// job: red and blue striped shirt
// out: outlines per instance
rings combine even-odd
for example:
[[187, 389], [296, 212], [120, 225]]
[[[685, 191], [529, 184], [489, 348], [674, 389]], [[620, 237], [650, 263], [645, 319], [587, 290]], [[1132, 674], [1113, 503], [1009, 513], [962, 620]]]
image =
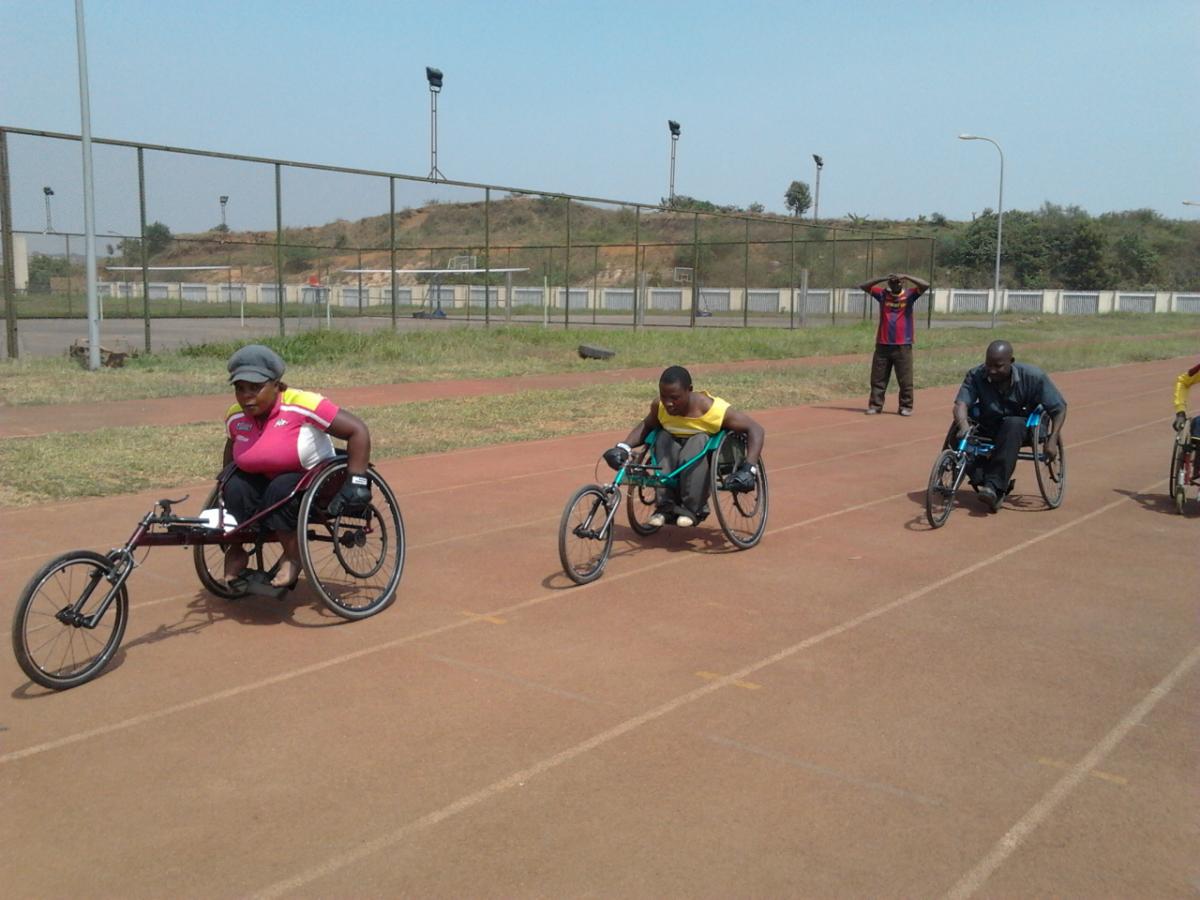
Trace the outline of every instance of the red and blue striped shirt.
[[876, 339], [877, 344], [892, 345], [909, 345], [913, 343], [914, 332], [913, 309], [917, 300], [925, 292], [921, 287], [904, 289], [898, 294], [894, 294], [883, 285], [875, 285], [869, 289], [869, 293], [881, 307]]

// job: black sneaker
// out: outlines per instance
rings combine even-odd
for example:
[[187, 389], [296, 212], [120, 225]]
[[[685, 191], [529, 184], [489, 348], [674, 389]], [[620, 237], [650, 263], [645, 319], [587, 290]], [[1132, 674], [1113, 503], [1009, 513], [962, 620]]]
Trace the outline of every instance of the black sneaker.
[[978, 492], [980, 497], [992, 512], [996, 512], [1001, 504], [1001, 497], [991, 485], [985, 484], [980, 487]]

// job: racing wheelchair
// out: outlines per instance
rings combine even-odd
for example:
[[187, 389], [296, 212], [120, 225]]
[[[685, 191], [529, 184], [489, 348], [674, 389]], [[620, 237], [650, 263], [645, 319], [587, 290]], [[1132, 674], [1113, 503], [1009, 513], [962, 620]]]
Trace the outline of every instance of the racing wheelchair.
[[[970, 417], [971, 426], [965, 436], [958, 437], [956, 425], [951, 424], [941, 451], [930, 473], [925, 500], [927, 519], [935, 530], [945, 524], [954, 508], [956, 495], [964, 479], [978, 492], [978, 486], [971, 477], [978, 465], [990, 456], [994, 448], [993, 440], [980, 434], [975, 419]], [[1053, 510], [1061, 505], [1065, 492], [1067, 471], [1066, 448], [1060, 441], [1058, 455], [1052, 460], [1046, 458], [1042, 448], [1052, 431], [1051, 419], [1040, 406], [1027, 416], [1025, 441], [1017, 459], [1033, 461], [1038, 489], [1047, 507]], [[1008, 491], [1012, 490], [1014, 482], [1010, 481]]]
[[1184, 515], [1188, 503], [1190, 487], [1196, 489], [1192, 496], [1193, 504], [1200, 503], [1200, 444], [1200, 440], [1192, 437], [1191, 430], [1193, 420], [1184, 421], [1184, 427], [1176, 432], [1173, 446], [1168, 486], [1169, 494], [1179, 514]]
[[735, 490], [725, 483], [744, 460], [746, 452], [744, 437], [738, 433], [722, 430], [709, 437], [702, 451], [670, 472], [664, 472], [654, 453], [655, 430], [645, 437], [645, 447], [634, 451], [618, 471], [610, 484], [586, 484], [573, 494], [563, 511], [558, 534], [559, 557], [564, 571], [576, 584], [588, 584], [603, 575], [613, 544], [613, 523], [624, 492], [626, 512], [630, 526], [636, 534], [647, 537], [662, 527], [648, 523], [656, 508], [657, 488], [676, 488], [680, 474], [708, 456], [709, 462], [709, 497], [722, 532], [737, 549], [748, 549], [759, 543], [765, 530], [768, 510], [768, 485], [765, 463], [759, 459], [754, 487], [749, 490]]
[[[339, 491], [348, 472], [345, 457], [340, 454], [305, 473], [289, 496], [238, 524], [223, 510], [222, 487], [236, 468], [232, 463], [222, 471], [201, 516], [177, 516], [172, 507], [188, 498], [159, 500], [141, 519], [123, 546], [102, 554], [87, 550], [70, 550], [47, 563], [29, 581], [20, 595], [13, 621], [12, 642], [16, 659], [27, 676], [42, 687], [61, 690], [81, 685], [97, 676], [113, 657], [123, 637], [129, 616], [128, 579], [145, 558], [135, 559], [135, 550], [160, 546], [192, 546], [195, 571], [207, 592], [232, 601], [253, 593], [280, 598], [291, 588], [270, 585], [283, 560], [279, 543], [259, 524], [272, 512], [291, 502], [299, 502], [297, 531], [303, 571], [311, 588], [331, 611], [353, 621], [379, 613], [393, 602], [405, 562], [405, 529], [395, 494], [373, 467], [367, 472], [372, 494], [369, 504], [331, 515], [326, 507]], [[239, 544], [248, 549], [252, 566], [227, 584], [222, 582], [225, 549]]]

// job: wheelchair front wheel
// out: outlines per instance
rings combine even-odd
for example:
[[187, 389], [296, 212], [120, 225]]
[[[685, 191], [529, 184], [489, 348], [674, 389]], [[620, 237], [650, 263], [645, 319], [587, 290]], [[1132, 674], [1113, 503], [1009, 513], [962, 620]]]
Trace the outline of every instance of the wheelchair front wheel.
[[13, 649], [20, 667], [29, 678], [41, 686], [57, 690], [72, 688], [91, 680], [109, 663], [122, 639], [128, 619], [128, 598], [126, 586], [122, 583], [104, 615], [96, 622], [86, 621], [100, 610], [112, 587], [109, 578], [116, 568], [110, 558], [91, 551], [75, 550], [61, 555], [43, 566], [26, 585], [18, 601], [12, 628]]
[[751, 491], [735, 492], [725, 487], [725, 479], [736, 471], [739, 464], [745, 460], [745, 444], [741, 434], [725, 432], [714, 451], [710, 471], [710, 493], [720, 527], [727, 538], [739, 549], [748, 549], [759, 543], [765, 531], [769, 506], [768, 482], [765, 462], [759, 458], [755, 486]]
[[371, 502], [361, 510], [345, 510], [337, 516], [330, 516], [325, 508], [340, 489], [346, 477], [346, 462], [340, 461], [325, 468], [305, 491], [300, 505], [298, 532], [301, 559], [305, 573], [314, 590], [330, 610], [343, 618], [354, 620], [366, 618], [387, 608], [394, 600], [405, 562], [406, 544], [403, 520], [396, 497], [386, 482], [371, 468], [367, 472], [372, 494]]
[[938, 457], [930, 473], [925, 502], [927, 517], [932, 529], [940, 528], [948, 519], [954, 507], [959, 461], [956, 453], [951, 450], [943, 450]]
[[612, 506], [618, 500], [598, 485], [592, 484], [579, 488], [570, 498], [561, 517], [558, 538], [559, 557], [564, 571], [576, 584], [588, 584], [601, 576], [610, 555], [613, 539], [610, 517]]
[[1057, 457], [1053, 460], [1047, 460], [1042, 452], [1042, 448], [1049, 433], [1048, 417], [1043, 416], [1038, 423], [1033, 449], [1033, 461], [1039, 490], [1049, 509], [1056, 509], [1061, 505], [1065, 492], [1067, 468], [1066, 449], [1060, 439]]

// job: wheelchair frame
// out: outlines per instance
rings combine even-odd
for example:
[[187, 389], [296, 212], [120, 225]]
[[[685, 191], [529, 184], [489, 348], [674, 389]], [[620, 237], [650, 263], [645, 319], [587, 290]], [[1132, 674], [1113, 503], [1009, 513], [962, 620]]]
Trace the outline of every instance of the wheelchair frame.
[[[702, 451], [670, 472], [663, 472], [654, 453], [655, 428], [645, 438], [646, 449], [632, 453], [609, 484], [588, 484], [578, 489], [566, 504], [560, 523], [558, 540], [560, 561], [565, 573], [578, 584], [590, 583], [602, 575], [611, 551], [614, 519], [621, 502], [622, 489], [626, 490], [626, 511], [631, 528], [642, 537], [655, 533], [660, 526], [650, 525], [640, 514], [655, 509], [657, 489], [676, 487], [681, 473], [711, 455], [709, 474], [709, 496], [723, 534], [739, 549], [749, 549], [759, 542], [765, 530], [768, 510], [768, 486], [765, 464], [760, 458], [754, 491], [735, 492], [724, 486], [725, 480], [745, 457], [744, 439], [740, 434], [723, 429], [708, 438]], [[595, 552], [581, 566], [570, 559], [573, 538], [587, 547], [592, 541], [598, 542]]]
[[[956, 426], [952, 423], [941, 451], [930, 473], [925, 499], [926, 515], [931, 526], [936, 529], [945, 524], [954, 508], [956, 495], [969, 467], [990, 456], [994, 448], [993, 440], [977, 433], [977, 423], [972, 417], [967, 435], [955, 438]], [[1033, 461], [1039, 491], [1048, 509], [1057, 509], [1061, 504], [1065, 493], [1067, 468], [1065, 447], [1060, 442], [1058, 456], [1052, 461], [1047, 459], [1042, 451], [1046, 439], [1051, 433], [1052, 423], [1040, 405], [1026, 419], [1026, 442], [1018, 452], [1017, 460]]]
[[[300, 497], [298, 533], [303, 571], [325, 605], [342, 618], [361, 619], [381, 611], [393, 602], [406, 557], [403, 520], [393, 491], [371, 466], [368, 471], [373, 498], [366, 508], [329, 517], [323, 507], [339, 490], [347, 465], [342, 453], [306, 472], [289, 495], [228, 531], [210, 525], [205, 518], [175, 515], [172, 507], [188, 498], [159, 500], [141, 519], [123, 546], [101, 554], [82, 549], [65, 552], [43, 566], [24, 587], [14, 615], [12, 637], [15, 656], [24, 673], [41, 686], [58, 690], [78, 686], [96, 677], [111, 660], [123, 637], [128, 617], [128, 579], [141, 562], [135, 558], [135, 550], [160, 546], [192, 546], [196, 573], [207, 591], [230, 601], [254, 592], [280, 598], [288, 589], [269, 586], [281, 560], [267, 568], [263, 548], [275, 540], [260, 527], [266, 516]], [[218, 582], [205, 552], [210, 547], [222, 548], [213, 561], [223, 566], [224, 550], [236, 544], [253, 544], [259, 569], [227, 587]], [[350, 602], [354, 594], [342, 589], [346, 576], [359, 582], [374, 578], [377, 587], [365, 603]], [[223, 518], [222, 487], [236, 468], [232, 463], [223, 470], [205, 508], [218, 508], [218, 523]], [[66, 648], [54, 648], [64, 638], [61, 628], [34, 646], [30, 636], [57, 623], [67, 628]], [[41, 650], [60, 652], [60, 665], [50, 668], [37, 658]], [[113, 619], [106, 639], [92, 637], [112, 609]], [[313, 545], [330, 545], [336, 565], [318, 555]], [[76, 661], [74, 633], [78, 632], [84, 659]], [[376, 580], [390, 556], [392, 570]], [[102, 582], [107, 584], [102, 597], [95, 598]]]

